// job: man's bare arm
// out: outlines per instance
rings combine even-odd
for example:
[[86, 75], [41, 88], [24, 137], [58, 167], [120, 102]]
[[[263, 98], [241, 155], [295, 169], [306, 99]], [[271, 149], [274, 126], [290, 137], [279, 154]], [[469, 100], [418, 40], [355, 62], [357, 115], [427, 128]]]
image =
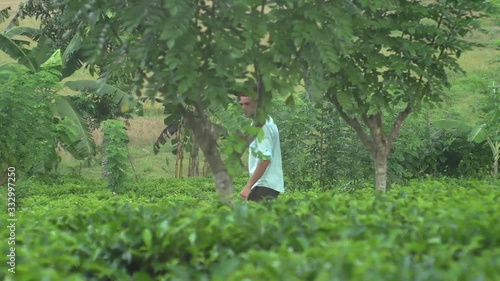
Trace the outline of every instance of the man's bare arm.
[[251, 191], [252, 186], [260, 179], [266, 170], [270, 163], [270, 160], [260, 160], [252, 176], [248, 181], [246, 185], [242, 191], [240, 192], [240, 196], [246, 199], [247, 199]]

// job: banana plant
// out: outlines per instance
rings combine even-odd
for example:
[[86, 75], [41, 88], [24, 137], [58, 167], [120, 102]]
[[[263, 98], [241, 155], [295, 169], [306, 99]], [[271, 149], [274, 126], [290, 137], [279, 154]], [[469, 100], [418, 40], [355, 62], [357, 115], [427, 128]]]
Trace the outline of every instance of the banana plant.
[[133, 96], [122, 90], [112, 85], [110, 85], [98, 80], [77, 80], [75, 81], [69, 81], [64, 83], [64, 85], [74, 91], [83, 92], [91, 92], [97, 95], [101, 96], [108, 95], [112, 97], [112, 102], [119, 106], [120, 110], [123, 112], [127, 112], [136, 107], [138, 102]]
[[[43, 34], [40, 29], [23, 26], [19, 26], [15, 16], [3, 32], [0, 32], [0, 51], [2, 51], [21, 64], [27, 67], [33, 73], [41, 71], [41, 64], [45, 62], [57, 49], [54, 41]], [[81, 68], [83, 64], [80, 56], [76, 54], [75, 48], [78, 48], [77, 44], [67, 47], [62, 55], [64, 60], [61, 66], [61, 80], [71, 75], [77, 70]], [[3, 9], [0, 13], [5, 16], [0, 17], [0, 23], [5, 20], [9, 14], [7, 9]], [[29, 48], [32, 42], [36, 44], [34, 48]]]
[[486, 141], [491, 149], [493, 162], [492, 165], [492, 174], [493, 178], [498, 178], [498, 164], [500, 156], [500, 96], [498, 90], [500, 87], [493, 84], [490, 88], [491, 90], [482, 101], [481, 99], [480, 108], [484, 115], [483, 114], [482, 122], [478, 124], [470, 124], [466, 121], [454, 119], [445, 119], [437, 120], [434, 124], [438, 127], [446, 129], [453, 129], [460, 133], [468, 133], [468, 140], [477, 143], [482, 143]]
[[[64, 68], [61, 51], [53, 48], [53, 42], [48, 38], [42, 35], [39, 29], [28, 27], [17, 26], [15, 23], [11, 22], [5, 31], [0, 33], [0, 51], [2, 51], [13, 59], [17, 61], [17, 65], [21, 65], [27, 68], [30, 73], [37, 73], [43, 70], [58, 71], [61, 80], [65, 77], [60, 74]], [[72, 133], [65, 136], [72, 135], [72, 138], [64, 137], [60, 133], [61, 138], [59, 138], [60, 144], [77, 159], [90, 161], [96, 153], [94, 141], [87, 123], [76, 109], [69, 98], [61, 95], [56, 97], [56, 112], [53, 114], [59, 119], [69, 119], [73, 125]], [[4, 20], [9, 17], [8, 9], [5, 9], [0, 12], [0, 21]], [[24, 39], [19, 39], [19, 36], [24, 36], [32, 40], [37, 44], [32, 49], [28, 48], [31, 42]], [[7, 64], [4, 69], [9, 69]]]
[[[74, 36], [64, 50], [58, 49], [54, 41], [43, 34], [41, 30], [36, 28], [20, 26], [18, 19], [22, 13], [22, 8], [11, 20], [6, 29], [0, 33], [0, 50], [25, 67], [32, 73], [36, 73], [46, 69], [57, 69], [60, 74], [60, 81], [68, 77], [83, 66], [83, 58], [80, 51], [81, 39], [78, 34]], [[61, 144], [76, 159], [90, 161], [96, 153], [95, 144], [91, 134], [89, 125], [68, 96], [59, 95], [56, 101], [56, 115], [62, 118], [70, 119], [74, 125], [74, 133], [72, 142], [67, 138], [60, 138], [68, 141]], [[96, 80], [67, 81], [64, 86], [78, 92], [91, 92], [99, 96], [109, 95], [113, 97], [112, 101], [124, 112], [130, 111], [136, 104], [135, 99], [127, 93], [115, 87]], [[0, 10], [0, 23], [9, 18], [10, 8]], [[36, 44], [32, 49], [28, 48], [32, 43]]]

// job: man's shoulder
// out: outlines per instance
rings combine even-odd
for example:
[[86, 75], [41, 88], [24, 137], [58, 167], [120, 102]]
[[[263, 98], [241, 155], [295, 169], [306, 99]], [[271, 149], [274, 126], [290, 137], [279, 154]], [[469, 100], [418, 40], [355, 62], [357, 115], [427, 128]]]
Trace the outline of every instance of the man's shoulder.
[[270, 116], [268, 116], [266, 120], [266, 124], [265, 122], [264, 126], [276, 126], [276, 123], [275, 123], [273, 118]]
[[264, 130], [272, 133], [274, 132], [278, 132], [278, 128], [276, 124], [272, 118], [273, 117], [269, 116], [268, 117], [266, 121], [266, 122], [263, 127]]

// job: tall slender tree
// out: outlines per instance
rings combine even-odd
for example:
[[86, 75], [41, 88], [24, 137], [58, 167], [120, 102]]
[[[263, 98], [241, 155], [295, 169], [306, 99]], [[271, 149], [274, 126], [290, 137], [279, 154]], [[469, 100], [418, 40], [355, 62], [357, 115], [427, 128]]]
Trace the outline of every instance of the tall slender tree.
[[471, 48], [474, 44], [464, 39], [477, 25], [476, 19], [480, 18], [487, 9], [487, 2], [479, 0], [454, 0], [432, 1], [406, 0], [389, 0], [387, 1], [353, 1], [356, 7], [351, 14], [355, 17], [350, 21], [352, 36], [347, 40], [341, 41], [334, 35], [338, 24], [334, 13], [318, 13], [313, 16], [320, 24], [310, 32], [307, 49], [302, 53], [305, 63], [305, 77], [307, 89], [314, 98], [330, 100], [343, 118], [355, 131], [370, 153], [374, 164], [376, 189], [382, 192], [386, 191], [387, 179], [387, 160], [405, 120], [411, 112], [418, 111], [423, 103], [435, 104], [446, 98], [445, 88], [450, 86], [448, 79], [448, 71], [462, 71], [457, 61], [461, 54]]

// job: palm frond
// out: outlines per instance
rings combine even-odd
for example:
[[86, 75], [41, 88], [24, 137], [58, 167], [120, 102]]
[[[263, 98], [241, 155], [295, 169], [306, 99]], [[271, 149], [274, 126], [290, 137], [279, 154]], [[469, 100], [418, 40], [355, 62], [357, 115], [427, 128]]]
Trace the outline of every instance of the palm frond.
[[165, 128], [157, 139], [153, 147], [153, 151], [155, 155], [157, 155], [161, 146], [165, 144], [168, 138], [172, 138], [173, 137], [178, 133], [180, 125], [178, 124], [170, 124]]
[[486, 124], [480, 124], [472, 129], [469, 134], [468, 136], [468, 140], [471, 141], [473, 141], [477, 143], [480, 143], [488, 139], [488, 134], [486, 128]]
[[7, 7], [1, 10], [0, 11], [0, 23], [2, 23], [9, 18], [10, 14], [11, 7]]
[[72, 55], [79, 50], [82, 44], [83, 40], [80, 34], [76, 33], [73, 37], [68, 45], [64, 51], [64, 52], [62, 56], [63, 57], [63, 61], [65, 61], [69, 60]]
[[239, 119], [235, 117], [233, 113], [223, 106], [219, 104], [211, 104], [208, 109], [211, 121], [214, 123], [220, 135], [225, 135], [229, 132], [233, 132], [240, 128], [241, 124]]
[[90, 92], [94, 93], [98, 95], [109, 95], [113, 97], [112, 100], [115, 103], [121, 106], [126, 105], [131, 108], [135, 106], [136, 100], [129, 94], [111, 85], [102, 83], [96, 80], [80, 80], [76, 81], [69, 81], [63, 84], [72, 90], [76, 91], [85, 92]]
[[40, 30], [36, 28], [16, 26], [6, 30], [4, 34], [8, 37], [12, 38], [15, 36], [25, 36], [35, 41], [39, 39], [41, 34]]
[[45, 62], [51, 57], [55, 50], [54, 42], [50, 39], [48, 37], [42, 36], [38, 41], [36, 46], [27, 54], [27, 58], [20, 61], [22, 64], [28, 58], [35, 62], [37, 67], [37, 70], [39, 70], [41, 65]]
[[71, 145], [74, 149], [70, 149], [70, 153], [77, 153], [73, 156], [77, 159], [91, 159], [96, 153], [96, 146], [94, 141], [88, 124], [81, 116], [75, 108], [68, 97], [62, 96], [57, 96], [56, 101], [56, 105], [57, 113], [63, 118], [70, 118], [75, 125], [77, 137], [77, 140]]
[[77, 71], [83, 67], [84, 63], [84, 58], [81, 54], [81, 51], [78, 51], [71, 56], [67, 59], [65, 60], [63, 56], [63, 67], [61, 71], [62, 77], [63, 79], [70, 76]]
[[36, 62], [28, 56], [27, 50], [24, 49], [11, 39], [4, 34], [0, 32], [0, 50], [4, 52], [12, 58], [23, 63], [26, 66], [33, 72], [36, 72], [38, 69]]
[[80, 49], [83, 41], [81, 36], [77, 32], [73, 37], [68, 45], [65, 49], [62, 55], [63, 64], [63, 68], [62, 72], [63, 78], [68, 77], [83, 66], [83, 60], [84, 60], [81, 49]]

